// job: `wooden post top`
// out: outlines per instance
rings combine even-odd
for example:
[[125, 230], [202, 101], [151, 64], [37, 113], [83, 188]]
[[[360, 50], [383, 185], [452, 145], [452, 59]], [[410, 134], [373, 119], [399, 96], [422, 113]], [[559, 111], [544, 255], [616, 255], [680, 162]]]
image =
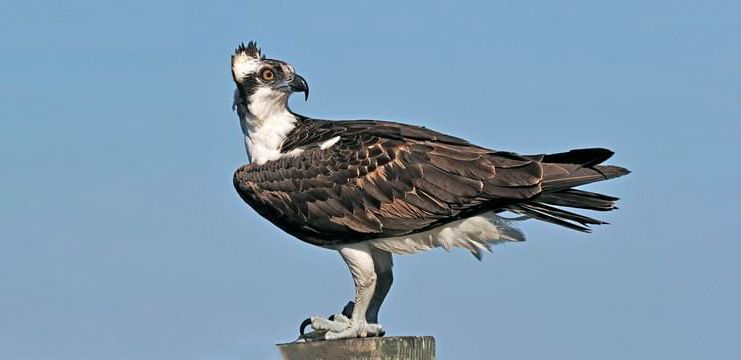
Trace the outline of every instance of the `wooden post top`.
[[435, 339], [431, 336], [402, 336], [398, 337], [380, 337], [319, 341], [287, 343], [276, 345], [284, 360], [330, 360], [337, 359], [360, 360], [435, 360]]

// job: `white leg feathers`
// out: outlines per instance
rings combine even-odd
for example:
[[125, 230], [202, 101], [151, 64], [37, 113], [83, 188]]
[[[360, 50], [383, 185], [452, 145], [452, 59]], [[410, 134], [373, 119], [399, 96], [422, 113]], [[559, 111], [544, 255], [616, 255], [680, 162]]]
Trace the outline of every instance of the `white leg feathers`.
[[490, 212], [455, 221], [423, 232], [404, 236], [376, 239], [369, 241], [372, 247], [392, 253], [405, 255], [440, 247], [449, 250], [455, 247], [467, 249], [478, 259], [482, 258], [484, 251], [491, 251], [491, 246], [500, 243], [510, 241], [525, 241], [524, 236], [521, 231], [510, 226], [507, 220]]
[[377, 279], [370, 247], [367, 242], [362, 242], [342, 247], [339, 250], [340, 254], [350, 269], [356, 289], [355, 304], [352, 316], [352, 322], [366, 324], [366, 314], [375, 290]]

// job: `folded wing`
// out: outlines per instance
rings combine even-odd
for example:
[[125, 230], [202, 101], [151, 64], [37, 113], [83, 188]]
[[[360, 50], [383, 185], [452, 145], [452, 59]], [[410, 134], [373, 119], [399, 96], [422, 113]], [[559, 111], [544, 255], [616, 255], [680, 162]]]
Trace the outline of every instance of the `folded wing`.
[[[371, 238], [398, 236], [421, 231], [473, 214], [505, 207], [510, 204], [533, 198], [541, 192], [543, 169], [538, 159], [524, 157], [511, 153], [494, 151], [474, 146], [462, 140], [420, 128], [391, 123], [385, 126], [367, 126], [359, 122], [360, 129], [333, 123], [322, 128], [309, 131], [298, 140], [289, 141], [286, 150], [303, 149], [297, 156], [285, 157], [260, 165], [246, 165], [237, 170], [233, 179], [239, 195], [265, 217], [294, 236], [318, 245], [328, 245], [362, 241]], [[340, 140], [326, 150], [315, 145], [335, 136], [340, 136]]]

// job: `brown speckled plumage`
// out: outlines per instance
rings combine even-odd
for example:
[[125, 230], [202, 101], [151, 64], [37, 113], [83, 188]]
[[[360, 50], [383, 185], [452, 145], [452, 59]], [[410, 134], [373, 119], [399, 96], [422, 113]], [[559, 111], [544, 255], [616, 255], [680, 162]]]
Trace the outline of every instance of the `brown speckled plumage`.
[[[569, 187], [626, 174], [627, 170], [615, 167], [595, 165], [613, 154], [606, 149], [589, 149], [554, 155], [523, 156], [508, 152], [495, 151], [473, 145], [464, 140], [415, 126], [379, 121], [329, 121], [300, 118], [297, 125], [284, 142], [281, 151], [285, 153], [298, 149], [304, 150], [296, 156], [286, 156], [262, 165], [246, 165], [238, 169], [234, 176], [234, 183], [239, 195], [263, 216], [287, 232], [307, 242], [323, 246], [357, 242], [375, 238], [399, 236], [422, 231], [465, 217], [492, 210], [497, 211], [512, 210], [542, 220], [584, 231], [589, 229], [579, 224], [599, 224], [603, 222], [546, 205], [562, 205], [608, 211], [616, 198], [574, 190]], [[339, 142], [326, 149], [321, 149], [320, 144], [339, 135]]]

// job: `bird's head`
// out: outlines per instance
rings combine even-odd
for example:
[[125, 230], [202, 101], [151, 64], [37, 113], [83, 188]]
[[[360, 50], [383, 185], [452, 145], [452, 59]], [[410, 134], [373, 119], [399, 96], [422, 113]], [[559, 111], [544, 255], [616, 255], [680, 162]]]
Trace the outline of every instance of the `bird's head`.
[[307, 100], [309, 92], [308, 85], [303, 77], [295, 73], [292, 65], [279, 60], [265, 58], [255, 42], [250, 41], [246, 47], [243, 43], [237, 48], [231, 58], [232, 75], [237, 87], [237, 92], [235, 96], [235, 106], [244, 105], [254, 114], [256, 110], [278, 107], [285, 107], [289, 96], [294, 92], [303, 92]]

